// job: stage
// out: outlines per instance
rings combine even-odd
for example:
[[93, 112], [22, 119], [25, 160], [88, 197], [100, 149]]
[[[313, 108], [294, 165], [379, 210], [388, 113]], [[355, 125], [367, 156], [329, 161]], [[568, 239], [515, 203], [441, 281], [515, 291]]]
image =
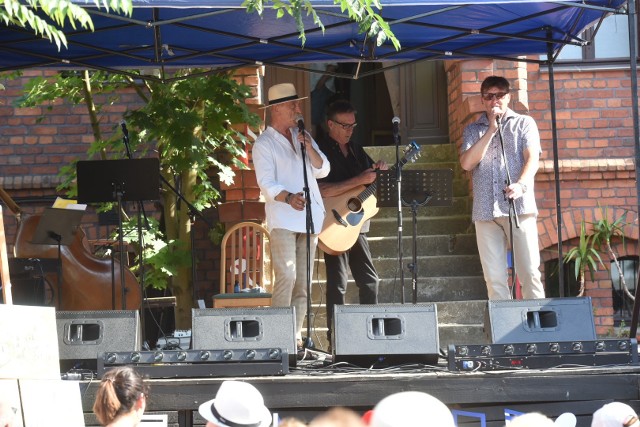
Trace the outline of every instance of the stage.
[[[446, 359], [441, 357], [437, 365], [404, 364], [378, 369], [366, 369], [343, 363], [331, 364], [321, 361], [300, 362], [284, 376], [246, 376], [235, 378], [252, 383], [262, 392], [267, 406], [282, 417], [293, 416], [309, 421], [317, 413], [333, 406], [344, 406], [362, 412], [372, 408], [382, 398], [392, 393], [410, 390], [424, 391], [438, 397], [453, 410], [475, 413], [475, 417], [459, 415], [458, 425], [481, 426], [481, 416], [485, 417], [487, 427], [504, 426], [505, 412], [524, 412], [539, 411], [553, 418], [565, 412], [573, 412], [578, 420], [577, 427], [590, 427], [591, 414], [605, 403], [613, 400], [626, 402], [636, 409], [640, 409], [639, 383], [640, 379], [640, 365], [626, 365], [590, 367], [567, 366], [544, 369], [522, 369], [462, 372], [452, 371], [448, 368]], [[151, 389], [147, 413], [168, 413], [169, 425], [185, 427], [205, 424], [196, 411], [201, 403], [214, 397], [220, 383], [229, 377], [210, 378], [162, 379], [148, 379]], [[82, 380], [81, 384], [82, 404], [87, 426], [97, 425], [91, 411], [99, 380]]]

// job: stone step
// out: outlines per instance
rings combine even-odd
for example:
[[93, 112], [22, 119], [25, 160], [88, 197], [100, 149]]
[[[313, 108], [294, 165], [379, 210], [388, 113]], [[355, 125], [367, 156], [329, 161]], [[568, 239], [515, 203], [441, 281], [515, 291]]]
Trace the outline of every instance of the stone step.
[[[430, 277], [417, 279], [417, 303], [456, 303], [471, 300], [486, 300], [487, 296], [485, 283], [482, 277], [473, 276], [469, 277]], [[402, 303], [402, 297], [401, 290], [398, 277], [389, 279], [381, 279], [379, 285], [379, 303]], [[315, 281], [312, 287], [312, 304], [323, 307], [325, 302], [326, 283], [322, 281]], [[353, 280], [348, 280], [345, 302], [349, 304], [359, 304], [359, 291]], [[405, 277], [405, 286], [404, 293], [406, 303], [413, 302], [412, 277]]]
[[[418, 253], [433, 255], [469, 255], [478, 253], [475, 234], [451, 234], [447, 235], [419, 235], [416, 239], [416, 244], [418, 249]], [[369, 236], [368, 240], [372, 254], [376, 254], [378, 258], [382, 257], [387, 258], [397, 257], [398, 252], [397, 241], [397, 236], [383, 237], [373, 237]], [[403, 233], [402, 245], [403, 251], [408, 251], [412, 254], [413, 240], [413, 235], [407, 235]]]
[[[421, 164], [430, 164], [442, 162], [451, 162], [457, 165], [459, 161], [458, 150], [454, 144], [448, 144], [432, 145], [420, 145], [420, 155], [414, 161], [414, 163]], [[390, 165], [395, 164], [396, 160], [396, 146], [376, 146], [374, 147], [365, 147], [365, 151], [375, 160], [379, 159], [383, 159]], [[403, 158], [403, 150], [401, 150], [400, 157]]]
[[[474, 230], [470, 215], [458, 215], [446, 217], [431, 217], [419, 216], [415, 219], [418, 232], [421, 235], [465, 234], [472, 233]], [[387, 218], [383, 217], [379, 218], [375, 217], [371, 222], [369, 236], [397, 236], [398, 222], [397, 218]], [[408, 236], [412, 235], [414, 225], [412, 217], [403, 218], [403, 234]]]
[[[447, 255], [419, 256], [416, 258], [418, 276], [420, 280], [430, 278], [463, 277], [482, 277], [482, 271], [479, 256], [474, 254], [453, 256]], [[383, 279], [388, 278], [396, 278], [400, 277], [399, 268], [399, 257], [395, 256], [387, 258], [374, 256], [373, 261], [379, 276]], [[321, 257], [315, 259], [312, 281], [324, 281], [326, 277], [324, 265], [324, 259]], [[403, 259], [404, 273], [406, 279], [412, 277], [412, 273], [407, 266], [414, 261], [410, 251], [405, 248]]]
[[[448, 217], [460, 215], [468, 215], [471, 210], [471, 199], [466, 195], [457, 197], [453, 197], [451, 206], [431, 206], [427, 205], [423, 207], [419, 207], [417, 211], [418, 216], [431, 217]], [[397, 219], [398, 213], [397, 207], [381, 207], [376, 215], [371, 219], [374, 221], [379, 218], [392, 218]], [[412, 217], [412, 212], [410, 207], [402, 207], [403, 221], [410, 221]]]

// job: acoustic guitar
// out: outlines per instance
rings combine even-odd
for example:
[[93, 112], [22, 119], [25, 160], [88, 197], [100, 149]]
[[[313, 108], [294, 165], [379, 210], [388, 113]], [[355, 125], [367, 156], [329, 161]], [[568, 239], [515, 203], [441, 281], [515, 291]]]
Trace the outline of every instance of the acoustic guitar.
[[[364, 223], [378, 212], [376, 195], [377, 183], [375, 182], [367, 186], [359, 186], [337, 196], [322, 198], [326, 212], [322, 230], [318, 237], [318, 247], [326, 253], [333, 255], [338, 255], [350, 249], [356, 241]], [[403, 158], [392, 169], [403, 167], [406, 163], [414, 161], [419, 156], [420, 146], [412, 141], [406, 148]]]

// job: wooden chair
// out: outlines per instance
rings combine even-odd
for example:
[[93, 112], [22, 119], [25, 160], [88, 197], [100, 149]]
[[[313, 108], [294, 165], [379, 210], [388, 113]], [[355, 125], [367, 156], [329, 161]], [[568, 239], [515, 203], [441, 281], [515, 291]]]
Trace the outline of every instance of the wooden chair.
[[[270, 242], [268, 230], [260, 224], [252, 222], [241, 222], [230, 227], [223, 237], [221, 245], [220, 282], [220, 294], [213, 296], [213, 308], [251, 307], [270, 306], [274, 274], [271, 259]], [[257, 291], [259, 286], [265, 290]]]

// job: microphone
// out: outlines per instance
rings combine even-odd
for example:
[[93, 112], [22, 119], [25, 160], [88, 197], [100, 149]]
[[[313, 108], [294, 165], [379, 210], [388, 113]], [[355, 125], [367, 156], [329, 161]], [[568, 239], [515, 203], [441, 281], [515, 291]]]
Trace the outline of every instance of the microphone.
[[501, 118], [501, 114], [498, 108], [493, 108], [492, 110], [495, 116], [497, 125], [500, 126]]
[[120, 123], [124, 136], [128, 138], [129, 135], [128, 130], [126, 126], [126, 122], [125, 121], [121, 121]]
[[69, 372], [61, 374], [61, 379], [64, 380], [70, 380], [77, 381], [82, 380], [82, 374], [77, 372]]
[[304, 121], [303, 116], [300, 115], [296, 117], [297, 124], [299, 131], [299, 132], [303, 133], [305, 129]]
[[393, 132], [394, 136], [397, 136], [399, 132], [399, 130], [400, 118], [396, 116], [392, 118]]

